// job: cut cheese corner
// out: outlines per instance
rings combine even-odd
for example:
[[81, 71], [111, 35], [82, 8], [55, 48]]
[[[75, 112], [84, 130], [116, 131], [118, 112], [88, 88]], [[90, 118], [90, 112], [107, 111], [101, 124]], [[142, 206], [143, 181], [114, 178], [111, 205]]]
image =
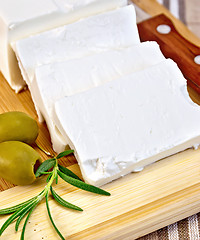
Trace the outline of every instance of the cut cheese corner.
[[109, 11], [116, 8], [124, 6], [127, 4], [127, 0], [113, 0], [109, 1], [105, 0], [77, 0], [73, 1], [47, 0], [17, 0], [19, 1], [11, 0], [0, 0], [0, 50], [1, 54], [0, 59], [0, 69], [5, 78], [13, 89], [18, 92], [26, 85], [21, 75], [16, 59], [15, 54], [11, 46], [11, 43], [23, 38], [29, 37], [30, 35], [38, 33], [67, 24], [74, 22], [82, 18], [101, 13], [105, 11]]
[[55, 103], [54, 112], [54, 120], [58, 128], [68, 142], [71, 148], [75, 150], [75, 154], [86, 182], [99, 186], [109, 182], [120, 177], [156, 161], [191, 147], [196, 146], [200, 143], [200, 107], [192, 102], [187, 92], [186, 81], [176, 64], [172, 60], [168, 59], [158, 64], [140, 71], [110, 82], [82, 93], [60, 99]]

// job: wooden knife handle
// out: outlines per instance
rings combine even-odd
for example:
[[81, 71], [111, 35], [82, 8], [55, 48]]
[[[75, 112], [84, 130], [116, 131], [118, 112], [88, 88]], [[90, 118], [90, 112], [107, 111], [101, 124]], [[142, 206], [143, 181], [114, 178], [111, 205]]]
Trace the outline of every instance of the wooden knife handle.
[[[196, 46], [184, 38], [175, 28], [171, 20], [163, 14], [159, 15], [144, 21], [138, 24], [138, 28], [141, 40], [142, 41], [155, 41], [159, 44], [162, 51], [165, 57], [173, 59], [177, 63], [183, 74], [188, 81], [188, 85], [190, 86], [200, 94], [200, 64], [195, 63], [194, 58], [200, 54], [200, 48]], [[169, 26], [172, 30], [167, 34], [162, 34], [157, 31], [158, 26], [163, 24]]]

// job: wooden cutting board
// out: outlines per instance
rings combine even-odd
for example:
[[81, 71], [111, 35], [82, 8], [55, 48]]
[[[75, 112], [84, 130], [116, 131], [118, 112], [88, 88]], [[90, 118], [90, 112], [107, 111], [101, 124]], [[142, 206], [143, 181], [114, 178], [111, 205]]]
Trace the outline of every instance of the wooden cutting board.
[[[113, 194], [110, 197], [100, 196], [82, 191], [68, 185], [61, 180], [55, 188], [60, 195], [68, 201], [78, 205], [84, 209], [82, 213], [66, 210], [58, 205], [54, 200], [50, 199], [50, 207], [52, 210], [52, 214], [58, 227], [67, 239], [81, 240], [84, 239], [110, 239], [135, 239], [160, 228], [191, 215], [200, 211], [200, 150], [194, 150], [190, 149], [162, 160], [145, 168], [143, 172], [130, 174], [124, 177], [102, 187]], [[17, 110], [26, 112], [37, 119], [33, 104], [28, 90], [17, 95], [15, 95], [1, 75], [0, 80], [0, 112], [13, 110]], [[33, 213], [26, 229], [26, 239], [32, 240], [39, 239], [58, 239], [57, 235], [51, 226], [47, 213], [44, 202], [42, 202]], [[3, 208], [20, 202], [38, 194], [44, 187], [44, 179], [36, 181], [33, 185], [24, 187], [18, 187], [10, 188], [14, 185], [7, 183], [2, 179], [0, 182], [0, 187], [2, 191], [0, 194], [0, 207]], [[164, 16], [159, 16], [139, 24], [141, 38], [143, 38], [148, 27], [151, 31], [161, 43], [167, 43], [167, 35], [158, 35], [155, 31], [154, 23], [158, 24], [163, 23], [163, 18], [168, 21]], [[40, 124], [40, 134], [38, 139], [38, 143], [51, 152], [51, 146], [47, 129], [45, 124]], [[18, 233], [15, 233], [13, 223], [4, 233], [1, 239], [12, 240], [20, 239], [21, 227]], [[65, 166], [69, 166], [74, 171], [80, 175], [79, 169], [73, 156], [71, 156], [62, 161]], [[197, 103], [199, 99], [198, 94], [190, 88], [190, 94]], [[173, 41], [169, 43], [175, 48], [180, 47], [179, 53], [184, 55], [181, 43], [180, 46], [173, 46]], [[0, 226], [7, 219], [7, 215], [0, 218]], [[197, 68], [190, 70], [193, 75], [199, 70], [199, 65]], [[173, 31], [174, 36], [180, 38], [177, 32]], [[44, 160], [48, 158], [44, 154], [40, 152]]]

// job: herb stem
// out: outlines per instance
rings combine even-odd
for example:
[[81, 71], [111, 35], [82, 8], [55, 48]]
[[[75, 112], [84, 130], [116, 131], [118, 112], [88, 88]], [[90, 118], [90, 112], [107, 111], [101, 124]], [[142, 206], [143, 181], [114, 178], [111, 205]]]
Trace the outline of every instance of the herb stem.
[[48, 156], [54, 158], [55, 156], [51, 154], [51, 153], [47, 151], [36, 142], [35, 141], [36, 146], [43, 152]]
[[30, 217], [30, 216], [35, 208], [37, 204], [35, 204], [28, 214], [25, 220], [22, 231], [20, 240], [24, 240], [25, 229], [27, 224]]
[[66, 240], [65, 239], [56, 226], [51, 215], [51, 214], [48, 201], [48, 192], [46, 195], [46, 205], [48, 214], [51, 222], [54, 228], [62, 240]]
[[19, 225], [22, 220], [31, 209], [36, 207], [36, 206], [39, 202], [39, 200], [35, 201], [29, 206], [29, 207], [25, 209], [23, 213], [21, 214], [17, 220], [15, 227], [15, 231], [18, 231]]
[[41, 195], [42, 198], [47, 195], [49, 195], [50, 189], [52, 184], [53, 184], [55, 178], [56, 180], [58, 176], [57, 171], [58, 173], [58, 161], [56, 157], [55, 159], [55, 164], [53, 169], [50, 173], [47, 184], [46, 185], [44, 190]]

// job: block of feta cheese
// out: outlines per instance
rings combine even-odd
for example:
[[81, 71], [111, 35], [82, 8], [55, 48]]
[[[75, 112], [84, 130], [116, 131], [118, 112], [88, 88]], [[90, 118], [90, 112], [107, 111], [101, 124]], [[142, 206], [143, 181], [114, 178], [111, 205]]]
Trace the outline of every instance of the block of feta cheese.
[[21, 76], [17, 63], [15, 55], [12, 50], [10, 44], [12, 42], [28, 36], [34, 34], [44, 31], [66, 24], [79, 20], [81, 18], [96, 14], [116, 8], [124, 6], [127, 4], [127, 0], [56, 0], [0, 0], [0, 69], [12, 88], [17, 92], [24, 87], [24, 82]]
[[86, 182], [96, 185], [102, 185], [131, 172], [138, 168], [143, 167], [158, 160], [196, 145], [200, 143], [200, 107], [191, 101], [187, 91], [186, 81], [176, 64], [172, 60], [168, 59], [156, 65], [150, 67], [146, 69], [107, 83], [103, 85], [78, 94], [60, 99], [55, 104], [55, 111], [54, 120], [60, 131], [68, 142], [71, 148], [75, 150], [75, 154], [81, 169], [82, 174]]
[[53, 62], [62, 61], [68, 59], [84, 57], [84, 56], [112, 49], [117, 49], [140, 43], [136, 22], [135, 10], [133, 4], [122, 8], [86, 18], [72, 24], [61, 27], [36, 35], [20, 40], [13, 44], [13, 48], [17, 56], [22, 73], [23, 76], [28, 85], [32, 81], [34, 74], [35, 67]]
[[122, 76], [145, 68], [158, 63], [165, 59], [161, 52], [157, 42], [146, 42], [119, 50], [112, 50], [93, 55], [83, 58], [49, 64], [38, 67], [35, 72], [35, 76], [30, 86], [32, 97], [34, 100], [40, 121], [42, 116], [45, 118], [50, 134], [53, 148], [56, 152], [60, 152], [64, 150], [67, 144], [66, 141], [56, 128], [54, 122], [52, 121], [53, 115], [53, 106], [55, 101], [65, 96], [69, 96], [89, 89], [100, 85], [112, 80], [122, 77]]

